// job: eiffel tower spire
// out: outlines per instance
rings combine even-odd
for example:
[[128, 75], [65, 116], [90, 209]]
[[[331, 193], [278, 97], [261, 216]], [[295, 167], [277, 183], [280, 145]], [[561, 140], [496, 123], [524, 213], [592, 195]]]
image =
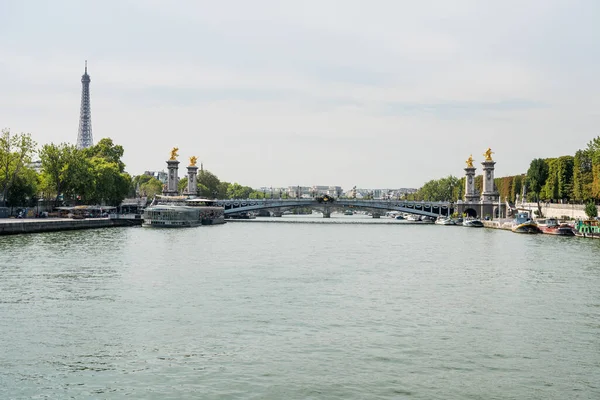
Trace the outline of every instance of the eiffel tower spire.
[[90, 92], [89, 88], [91, 80], [87, 72], [87, 59], [85, 62], [85, 72], [81, 79], [82, 84], [82, 88], [80, 112], [80, 118], [77, 142], [77, 148], [80, 149], [93, 146], [93, 141], [91, 119]]

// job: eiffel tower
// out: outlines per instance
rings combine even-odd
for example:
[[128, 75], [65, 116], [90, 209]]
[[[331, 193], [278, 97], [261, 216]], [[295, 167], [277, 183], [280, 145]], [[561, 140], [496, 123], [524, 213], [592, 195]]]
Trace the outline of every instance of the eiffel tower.
[[82, 84], [82, 88], [80, 112], [80, 118], [77, 141], [77, 148], [80, 149], [87, 148], [93, 146], [93, 142], [91, 118], [90, 94], [90, 90], [89, 88], [91, 80], [87, 72], [87, 59], [85, 62], [85, 72], [81, 79]]

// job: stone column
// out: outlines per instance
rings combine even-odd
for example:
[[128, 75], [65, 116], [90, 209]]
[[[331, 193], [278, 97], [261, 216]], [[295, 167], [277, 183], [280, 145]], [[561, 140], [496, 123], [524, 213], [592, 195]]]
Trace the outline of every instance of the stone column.
[[482, 162], [483, 168], [483, 190], [481, 196], [481, 202], [497, 202], [499, 197], [499, 193], [495, 190], [494, 179], [494, 166], [496, 162], [492, 160], [487, 160]]
[[186, 191], [187, 196], [188, 195], [193, 195], [193, 196], [197, 195], [197, 175], [198, 167], [194, 165], [191, 165], [187, 167], [188, 173], [188, 183]]
[[468, 167], [464, 169], [466, 174], [465, 185], [465, 189], [464, 200], [467, 202], [475, 202], [479, 200], [478, 197], [479, 197], [476, 191], [475, 184], [475, 173], [476, 167]]
[[163, 190], [163, 195], [174, 196], [178, 195], [178, 170], [179, 160], [168, 160], [167, 163], [168, 173], [166, 190]]

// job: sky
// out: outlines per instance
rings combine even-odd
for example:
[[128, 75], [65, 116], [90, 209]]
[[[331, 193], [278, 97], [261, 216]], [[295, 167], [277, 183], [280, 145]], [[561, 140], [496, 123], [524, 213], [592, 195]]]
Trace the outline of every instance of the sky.
[[0, 127], [30, 133], [38, 143], [76, 143], [84, 61], [88, 59], [94, 141], [109, 137], [125, 148], [124, 160], [131, 175], [164, 168], [172, 146], [180, 148], [180, 176], [192, 154], [222, 180], [258, 187], [329, 185], [372, 188], [418, 187], [428, 180], [450, 175], [461, 176], [470, 153], [479, 164], [488, 146], [495, 152], [496, 176], [525, 173], [532, 158], [572, 155], [600, 133], [600, 2], [596, 0], [409, 1], [399, 0], [252, 0], [172, 0], [35, 1], [0, 0]]

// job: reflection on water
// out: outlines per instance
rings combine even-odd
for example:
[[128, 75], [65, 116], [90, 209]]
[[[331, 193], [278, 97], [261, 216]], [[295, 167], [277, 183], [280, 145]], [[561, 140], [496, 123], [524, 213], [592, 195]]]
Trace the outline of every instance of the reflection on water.
[[502, 231], [428, 225], [413, 225], [356, 217], [326, 219], [295, 217], [278, 218], [278, 223], [236, 222], [220, 226], [173, 230], [122, 228], [0, 237], [0, 336], [4, 342], [0, 352], [0, 398], [273, 398], [409, 398], [422, 399], [473, 398], [600, 398], [598, 344], [600, 329], [600, 241], [514, 234]]

